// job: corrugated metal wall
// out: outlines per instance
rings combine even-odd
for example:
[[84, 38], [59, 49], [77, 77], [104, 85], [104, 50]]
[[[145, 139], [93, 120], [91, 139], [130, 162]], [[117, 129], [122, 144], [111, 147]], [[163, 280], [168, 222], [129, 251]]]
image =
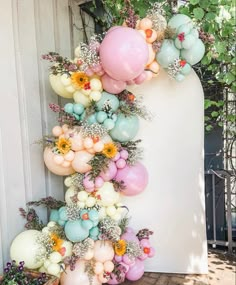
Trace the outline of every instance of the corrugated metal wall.
[[[51, 195], [59, 199], [64, 199], [62, 178], [49, 173], [44, 167], [43, 158], [43, 149], [39, 144], [35, 144], [44, 134], [49, 134], [56, 121], [55, 114], [49, 111], [48, 103], [61, 103], [59, 98], [52, 91], [48, 82], [48, 64], [40, 59], [41, 55], [51, 51], [56, 51], [65, 56], [71, 57], [71, 52], [79, 41], [83, 39], [83, 30], [81, 24], [81, 17], [78, 5], [81, 1], [57, 0], [14, 0], [10, 1], [0, 0], [0, 56], [1, 60], [0, 75], [1, 92], [0, 109], [0, 273], [4, 263], [9, 259], [9, 249], [11, 241], [18, 233], [22, 231], [24, 222], [19, 215], [18, 207], [24, 207], [27, 201], [34, 200]], [[42, 217], [46, 219], [46, 212], [42, 211]], [[94, 24], [90, 20], [90, 25]]]

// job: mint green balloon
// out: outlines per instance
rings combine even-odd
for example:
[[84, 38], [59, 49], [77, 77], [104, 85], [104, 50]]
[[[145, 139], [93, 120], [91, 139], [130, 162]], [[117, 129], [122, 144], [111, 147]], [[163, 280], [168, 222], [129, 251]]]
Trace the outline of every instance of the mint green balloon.
[[195, 28], [192, 29], [190, 34], [193, 35], [197, 40], [199, 37], [199, 33], [197, 29]]
[[175, 59], [179, 58], [180, 52], [175, 46], [173, 40], [167, 40], [166, 38], [163, 42], [159, 52], [157, 54], [156, 59], [161, 66], [165, 68], [168, 68], [169, 64], [173, 63]]
[[179, 73], [175, 76], [176, 81], [180, 82], [184, 80], [185, 78], [185, 76], [183, 74]]
[[180, 26], [179, 27], [177, 30], [177, 34], [184, 33], [186, 35], [190, 33], [193, 28], [193, 23], [191, 22], [187, 22], [189, 23], [186, 23]]
[[176, 29], [176, 33], [177, 31], [177, 29], [182, 25], [192, 23], [191, 19], [187, 16], [183, 14], [178, 14], [174, 16], [173, 16], [168, 23], [168, 26], [174, 29]]
[[108, 104], [111, 106], [111, 109], [114, 113], [118, 108], [120, 103], [119, 102], [118, 98], [116, 96], [106, 92], [102, 92], [102, 96], [100, 100], [96, 103], [96, 105], [99, 111], [102, 111], [104, 107]]
[[185, 39], [182, 43], [182, 47], [185, 49], [190, 49], [195, 43], [197, 39], [191, 34], [189, 34], [185, 36]]
[[184, 75], [188, 75], [190, 73], [191, 69], [191, 68], [190, 64], [186, 63], [184, 67], [182, 68], [180, 73]]
[[194, 44], [190, 49], [183, 49], [181, 52], [181, 58], [185, 59], [190, 65], [193, 65], [197, 63], [201, 60], [204, 55], [205, 51], [205, 47], [203, 43], [200, 39], [197, 39]]
[[109, 133], [113, 140], [121, 142], [126, 142], [132, 140], [136, 135], [139, 129], [139, 120], [137, 116], [136, 115], [130, 116], [126, 116], [122, 114], [119, 114], [114, 128]]

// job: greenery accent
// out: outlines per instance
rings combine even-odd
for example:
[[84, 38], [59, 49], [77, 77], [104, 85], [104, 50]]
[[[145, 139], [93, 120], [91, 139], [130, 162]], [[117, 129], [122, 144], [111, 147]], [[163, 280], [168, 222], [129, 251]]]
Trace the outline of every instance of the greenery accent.
[[109, 162], [109, 158], [108, 158], [104, 155], [99, 153], [95, 155], [88, 163], [92, 168], [88, 175], [89, 175], [90, 179], [93, 180], [99, 175], [101, 171], [105, 171], [107, 169]]

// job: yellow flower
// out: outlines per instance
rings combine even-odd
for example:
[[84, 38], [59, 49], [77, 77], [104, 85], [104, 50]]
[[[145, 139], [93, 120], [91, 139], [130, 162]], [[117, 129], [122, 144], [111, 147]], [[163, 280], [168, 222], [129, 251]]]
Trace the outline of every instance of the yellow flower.
[[126, 250], [126, 241], [124, 240], [120, 240], [116, 242], [114, 246], [114, 248], [116, 255], [121, 256], [125, 254]]
[[71, 148], [71, 143], [68, 139], [62, 138], [60, 138], [56, 143], [57, 148], [58, 150], [61, 154], [65, 154], [69, 152]]
[[117, 151], [117, 146], [113, 143], [106, 143], [104, 146], [104, 148], [102, 152], [107, 158], [111, 158], [115, 157], [115, 154], [116, 156], [118, 149]]
[[89, 82], [89, 78], [85, 73], [81, 72], [76, 72], [71, 75], [71, 80], [73, 85], [76, 89], [80, 89], [84, 87], [85, 84]]
[[53, 243], [53, 247], [51, 248], [55, 251], [59, 251], [60, 250], [63, 243], [63, 240], [59, 238], [56, 234], [52, 233], [54, 234], [51, 234], [51, 239]]

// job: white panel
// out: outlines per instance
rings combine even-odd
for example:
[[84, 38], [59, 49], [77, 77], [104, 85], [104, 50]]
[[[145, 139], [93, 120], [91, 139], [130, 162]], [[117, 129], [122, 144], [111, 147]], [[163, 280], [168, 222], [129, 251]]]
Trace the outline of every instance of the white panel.
[[156, 115], [151, 123], [143, 120], [137, 137], [143, 139], [144, 155], [144, 163], [149, 173], [149, 184], [145, 191], [134, 197], [125, 198], [124, 202], [128, 207], [132, 218], [131, 223], [135, 229], [148, 228], [154, 230], [153, 243], [157, 253], [154, 258], [148, 259], [145, 263], [147, 271], [189, 273], [207, 273], [207, 245], [205, 229], [204, 169], [203, 164], [203, 128], [204, 124], [203, 117], [203, 93], [200, 81], [193, 71], [182, 83], [171, 80], [164, 71], [156, 78], [132, 89], [135, 94], [144, 96], [144, 104]]

